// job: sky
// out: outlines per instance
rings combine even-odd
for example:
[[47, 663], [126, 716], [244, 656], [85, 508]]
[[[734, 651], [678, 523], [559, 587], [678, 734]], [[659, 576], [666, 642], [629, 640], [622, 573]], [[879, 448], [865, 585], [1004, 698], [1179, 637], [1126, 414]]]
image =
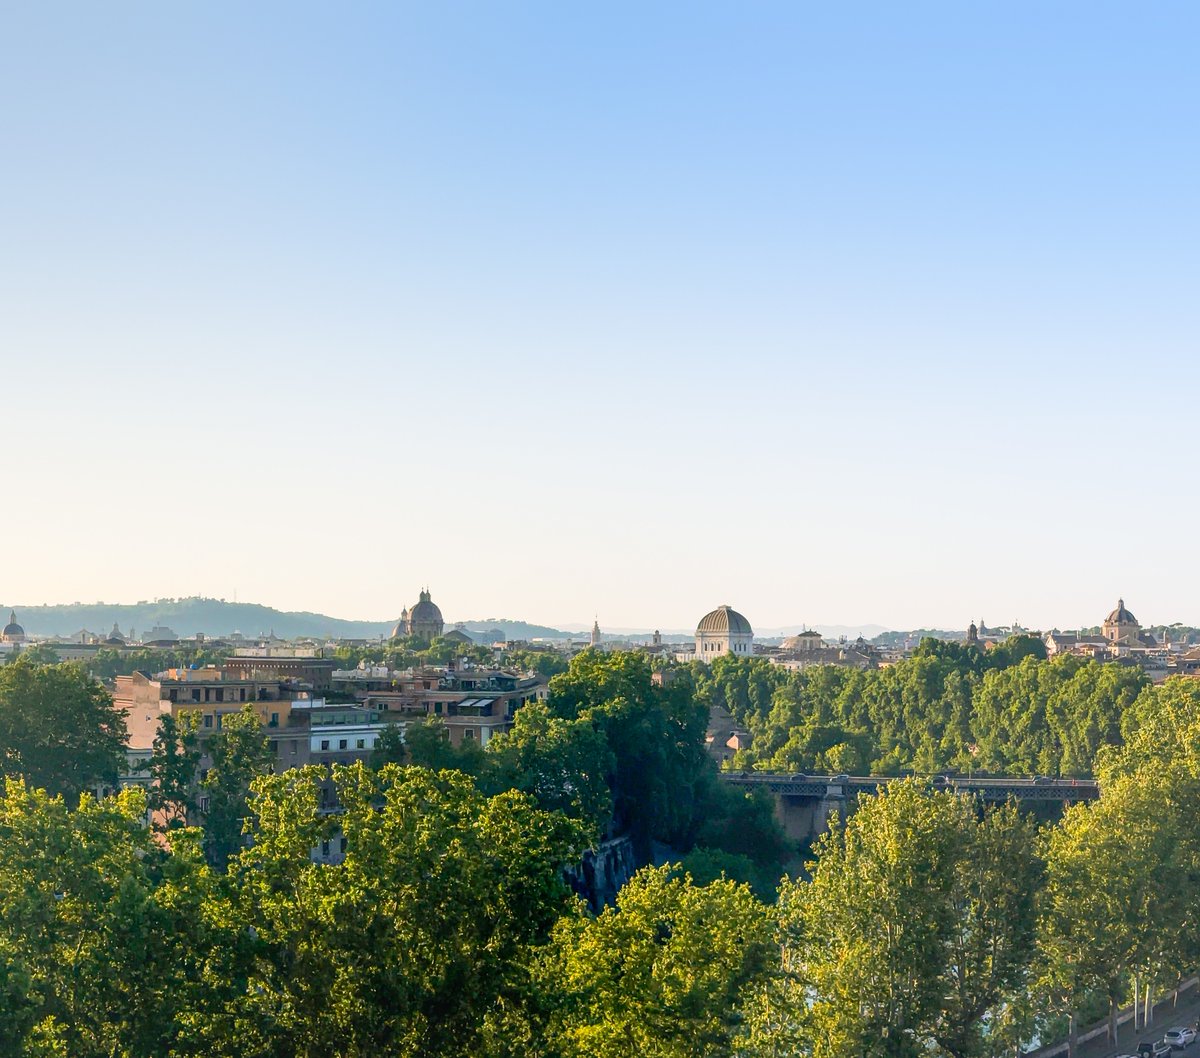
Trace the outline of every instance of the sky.
[[634, 627], [684, 627], [726, 602], [762, 628], [797, 623], [964, 628], [970, 619], [1043, 627], [1097, 624], [1121, 596], [1144, 623], [1200, 623], [1200, 566], [1190, 560], [1200, 499], [1190, 480], [1196, 449], [1200, 148], [1200, 8], [1190, 3], [553, 3], [44, 3], [0, 6], [0, 434], [0, 602], [24, 604], [207, 595], [365, 619], [393, 619], [426, 583], [449, 620], [489, 616]]

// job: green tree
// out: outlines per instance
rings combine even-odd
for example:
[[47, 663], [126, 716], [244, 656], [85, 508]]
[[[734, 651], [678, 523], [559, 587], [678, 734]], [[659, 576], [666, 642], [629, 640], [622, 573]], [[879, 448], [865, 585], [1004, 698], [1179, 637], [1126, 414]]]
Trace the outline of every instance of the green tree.
[[244, 843], [253, 817], [247, 801], [253, 780], [266, 773], [272, 765], [273, 755], [263, 731], [261, 720], [252, 704], [247, 704], [241, 711], [222, 716], [222, 728], [205, 741], [203, 748], [211, 760], [211, 766], [199, 784], [207, 857], [216, 868], [224, 869], [230, 858]]
[[548, 704], [552, 714], [567, 721], [584, 720], [602, 734], [610, 753], [611, 767], [605, 776], [612, 794], [616, 828], [628, 831], [644, 858], [648, 858], [651, 840], [690, 849], [701, 821], [698, 805], [701, 785], [713, 768], [704, 748], [707, 709], [696, 699], [693, 685], [685, 674], [661, 684], [655, 682], [648, 657], [640, 652], [602, 652], [588, 649], [572, 659], [569, 670], [551, 680]]
[[24, 775], [30, 784], [74, 800], [82, 792], [98, 784], [116, 785], [118, 775], [125, 769], [125, 717], [102, 686], [73, 664], [40, 666], [20, 656], [12, 663], [0, 668], [0, 765], [5, 775]]
[[1159, 688], [1147, 687], [1122, 722], [1129, 741], [1100, 755], [1101, 796], [1098, 801], [1071, 806], [1046, 839], [1047, 883], [1042, 898], [1043, 986], [1063, 1012], [1074, 1013], [1089, 994], [1098, 993], [1108, 1002], [1112, 1034], [1118, 1008], [1139, 984], [1194, 964], [1200, 953], [1195, 937], [1197, 881], [1200, 877], [1200, 828], [1194, 808], [1200, 796], [1200, 696], [1188, 680], [1176, 679]]
[[187, 825], [197, 810], [198, 771], [202, 754], [198, 739], [200, 713], [185, 711], [177, 715], [168, 713], [163, 715], [153, 743], [151, 756], [145, 766], [152, 783], [148, 793], [148, 807], [164, 829]]
[[490, 740], [487, 748], [493, 773], [490, 783], [501, 789], [514, 789], [531, 794], [542, 809], [561, 812], [586, 824], [595, 839], [607, 829], [612, 812], [612, 799], [605, 778], [612, 766], [611, 755], [603, 735], [586, 719], [568, 721], [555, 717], [544, 703], [531, 703], [518, 710], [511, 731]]
[[386, 764], [405, 764], [409, 762], [409, 753], [404, 737], [404, 727], [399, 723], [391, 723], [385, 727], [376, 740], [370, 761], [372, 767], [379, 768]]
[[464, 1058], [475, 1055], [524, 1053], [507, 1042], [533, 1007], [532, 969], [536, 951], [571, 901], [561, 872], [582, 851], [580, 828], [559, 814], [537, 810], [531, 799], [514, 791], [486, 798], [463, 773], [387, 765], [378, 772], [358, 765], [334, 768], [348, 850], [342, 863], [332, 868], [310, 862], [308, 849], [329, 831], [319, 809], [317, 769], [262, 777], [256, 783], [252, 809], [258, 820], [254, 844], [241, 851], [229, 876], [238, 888], [229, 908], [239, 935], [251, 938], [254, 970], [241, 996], [189, 1021], [195, 1053], [332, 1058], [367, 1058], [378, 1054]]
[[957, 832], [949, 894], [949, 930], [945, 936], [938, 968], [943, 998], [941, 1008], [930, 1024], [928, 1036], [953, 1058], [978, 1058], [1009, 1053], [1028, 1039], [1030, 1024], [1024, 1000], [1037, 944], [1037, 896], [1043, 880], [1036, 823], [1011, 803], [985, 811], [979, 819], [970, 803], [959, 798], [946, 821]]
[[771, 917], [746, 886], [722, 879], [700, 887], [666, 869], [644, 868], [619, 892], [616, 908], [607, 908], [598, 916], [569, 916], [560, 920], [543, 963], [544, 988], [556, 995], [551, 1033], [559, 1053], [595, 1058], [724, 1056], [732, 1054], [744, 1001], [773, 971], [778, 958]]
[[[465, 740], [459, 747], [451, 744], [449, 731], [440, 717], [435, 716], [408, 721], [403, 730], [403, 741], [407, 751], [407, 760], [414, 765], [437, 771], [452, 769], [474, 776], [481, 774], [488, 763], [484, 750], [475, 741]], [[383, 749], [395, 755], [394, 742], [389, 742]]]
[[195, 832], [175, 831], [170, 852], [157, 843], [144, 823], [145, 801], [137, 789], [98, 802], [85, 794], [74, 811], [63, 800], [9, 779], [0, 802], [0, 987], [6, 995], [0, 1014], [0, 1051], [14, 1055], [61, 1054], [77, 1058], [152, 1058], [172, 1052], [182, 1004], [200, 967], [187, 961], [206, 945], [221, 947], [226, 938], [204, 924], [200, 910], [207, 868], [202, 864]]
[[1034, 852], [1032, 824], [1010, 807], [979, 815], [974, 801], [949, 793], [930, 793], [914, 780], [890, 784], [877, 796], [864, 798], [843, 829], [835, 829], [819, 840], [811, 882], [785, 882], [781, 892], [781, 917], [790, 938], [787, 959], [798, 971], [792, 997], [792, 1019], [807, 1026], [816, 1058], [845, 1053], [916, 1058], [935, 1047], [958, 1058], [997, 1054], [1013, 1045], [1013, 1002], [1024, 993], [1035, 949], [1035, 904], [1040, 867]]

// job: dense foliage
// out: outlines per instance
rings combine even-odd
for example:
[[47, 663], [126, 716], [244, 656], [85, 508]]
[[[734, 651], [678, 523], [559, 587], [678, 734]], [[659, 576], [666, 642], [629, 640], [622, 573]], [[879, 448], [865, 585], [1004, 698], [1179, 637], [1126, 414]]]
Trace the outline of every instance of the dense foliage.
[[74, 801], [82, 791], [97, 785], [114, 785], [124, 768], [125, 720], [103, 687], [76, 665], [39, 665], [29, 658], [20, 657], [15, 661], [0, 668], [0, 770], [6, 775], [23, 775], [32, 785], [66, 795]]
[[992, 651], [926, 639], [912, 657], [885, 668], [865, 671], [824, 665], [791, 672], [762, 659], [723, 657], [697, 675], [698, 691], [704, 700], [728, 710], [754, 736], [750, 747], [736, 755], [732, 767], [777, 771], [890, 775], [977, 771], [1010, 775], [1089, 776], [1100, 748], [1121, 743], [1123, 717], [1150, 683], [1141, 668], [1066, 656], [1047, 661], [1040, 640], [1016, 636]]
[[[656, 682], [644, 656], [586, 652], [556, 679], [548, 703], [522, 712], [512, 732], [484, 749], [451, 747], [436, 722], [410, 727], [408, 740], [385, 744], [372, 766], [334, 767], [340, 814], [323, 810], [321, 788], [331, 780], [323, 768], [270, 775], [250, 713], [207, 744], [214, 767], [196, 779], [194, 732], [185, 720], [154, 749], [156, 816], [151, 826], [141, 790], [98, 801], [47, 771], [58, 783], [56, 796], [22, 775], [25, 757], [6, 756], [0, 797], [0, 1054], [72, 1058], [366, 1058], [368, 1055], [773, 1058], [998, 1058], [1039, 1034], [1045, 1040], [1099, 1003], [1115, 1008], [1144, 987], [1168, 988], [1200, 961], [1200, 682], [1177, 678], [1158, 688], [1125, 683], [1130, 670], [1048, 662], [1018, 650], [1002, 661], [930, 648], [907, 675], [893, 677], [913, 702], [937, 700], [955, 674], [971, 686], [967, 717], [1016, 717], [1015, 700], [1042, 702], [1034, 745], [1075, 746], [1102, 779], [1102, 797], [1067, 809], [1060, 823], [1040, 825], [1012, 805], [987, 809], [951, 793], [933, 793], [917, 778], [890, 784], [816, 844], [807, 872], [766, 893], [757, 869], [777, 839], [769, 807], [720, 785], [703, 753], [703, 711], [687, 671]], [[647, 848], [684, 857], [685, 865], [645, 868], [597, 915], [575, 898], [563, 871], [600, 835], [619, 825], [637, 832]], [[16, 717], [54, 694], [95, 696], [95, 686], [71, 666], [5, 672], [0, 708]], [[754, 664], [718, 667], [700, 691], [760, 701], [769, 716], [777, 704], [773, 677]], [[314, 863], [310, 852], [336, 832], [346, 838], [345, 856], [337, 865]], [[206, 828], [183, 825], [207, 796]], [[1067, 718], [1091, 718], [1095, 735], [1071, 731]], [[913, 689], [924, 672], [930, 694]]]
[[440, 720], [409, 721], [403, 734], [386, 731], [377, 746], [372, 763], [409, 763], [433, 769], [453, 768], [472, 776], [480, 790], [491, 794], [511, 789], [529, 793], [543, 809], [560, 811], [583, 824], [592, 839], [621, 834], [631, 837], [644, 863], [656, 847], [694, 856], [686, 861], [702, 875], [715, 877], [722, 873], [752, 884], [761, 895], [770, 895], [794, 850], [780, 831], [769, 799], [723, 785], [703, 745], [707, 715], [686, 672], [673, 680], [658, 682], [645, 654], [585, 651], [573, 659], [568, 671], [552, 679], [547, 703], [528, 705], [517, 713], [512, 731], [490, 740], [486, 749], [471, 741], [452, 747]]

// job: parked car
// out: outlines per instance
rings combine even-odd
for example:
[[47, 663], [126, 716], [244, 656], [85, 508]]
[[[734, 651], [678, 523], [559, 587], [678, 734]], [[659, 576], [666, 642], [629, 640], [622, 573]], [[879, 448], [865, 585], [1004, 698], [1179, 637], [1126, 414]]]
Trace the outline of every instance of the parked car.
[[1153, 1041], [1143, 1041], [1138, 1044], [1138, 1058], [1167, 1058], [1171, 1053], [1172, 1049], [1171, 1045], [1163, 1040], [1157, 1040]]
[[1188, 1046], [1195, 1041], [1197, 1035], [1195, 1030], [1189, 1027], [1174, 1027], [1165, 1032], [1163, 1042], [1167, 1043], [1174, 1049], [1181, 1049]]

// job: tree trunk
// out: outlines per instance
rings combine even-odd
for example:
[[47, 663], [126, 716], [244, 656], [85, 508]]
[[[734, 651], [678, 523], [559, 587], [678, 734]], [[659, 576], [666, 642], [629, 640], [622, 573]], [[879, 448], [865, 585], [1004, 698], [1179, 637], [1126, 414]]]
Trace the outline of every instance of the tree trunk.
[[1073, 1011], [1068, 1014], [1068, 1058], [1077, 1058], [1078, 1036], [1078, 1032], [1075, 1013]]
[[1133, 985], [1133, 1030], [1135, 1035], [1141, 1026], [1139, 1016], [1140, 980], [1139, 975], [1135, 974]]
[[1117, 1031], [1118, 1005], [1119, 1001], [1116, 996], [1110, 994], [1110, 999], [1108, 1023], [1108, 1038], [1109, 1042], [1115, 1045], [1117, 1038]]
[[1153, 1019], [1153, 1008], [1151, 1002], [1151, 985], [1148, 981], [1145, 988], [1145, 1002], [1143, 1020], [1143, 1026], [1144, 1028], [1150, 1025]]

